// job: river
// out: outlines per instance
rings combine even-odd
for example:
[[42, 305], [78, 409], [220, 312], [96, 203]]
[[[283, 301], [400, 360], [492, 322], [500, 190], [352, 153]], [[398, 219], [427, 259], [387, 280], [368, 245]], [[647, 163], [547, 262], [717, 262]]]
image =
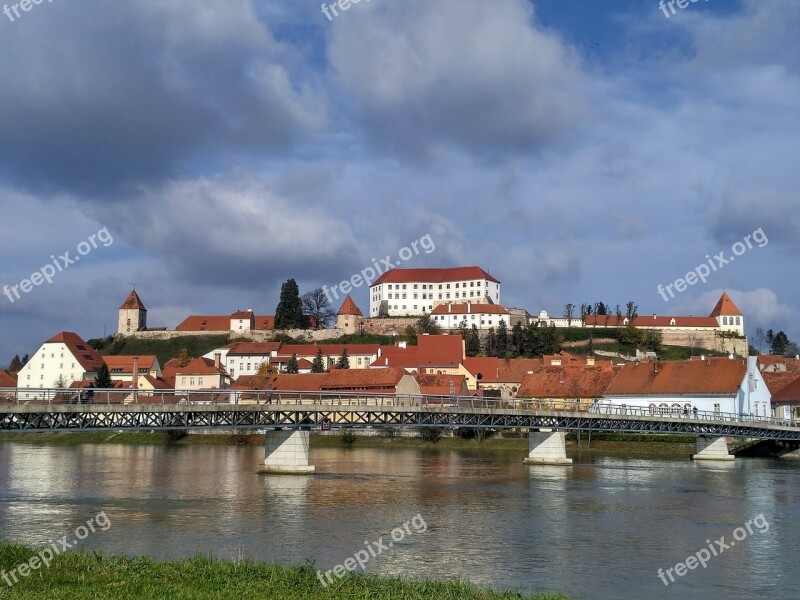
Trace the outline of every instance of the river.
[[[0, 443], [0, 538], [42, 548], [104, 510], [112, 525], [88, 536], [80, 547], [119, 554], [177, 558], [206, 552], [226, 559], [241, 557], [283, 563], [302, 563], [312, 558], [319, 569], [328, 570], [364, 548], [391, 541], [391, 531], [419, 514], [425, 527], [407, 527], [402, 540], [366, 561], [366, 571], [382, 574], [463, 579], [479, 585], [530, 592], [561, 589], [575, 599], [642, 600], [652, 598], [797, 600], [800, 590], [800, 461], [739, 459], [732, 464], [702, 464], [679, 458], [652, 459], [580, 455], [571, 467], [524, 467], [520, 452], [341, 448], [312, 448], [311, 461], [318, 468], [315, 476], [258, 476], [254, 470], [263, 457], [263, 448], [207, 445], [62, 445]], [[715, 552], [706, 562], [665, 585], [658, 574], [710, 546]]]

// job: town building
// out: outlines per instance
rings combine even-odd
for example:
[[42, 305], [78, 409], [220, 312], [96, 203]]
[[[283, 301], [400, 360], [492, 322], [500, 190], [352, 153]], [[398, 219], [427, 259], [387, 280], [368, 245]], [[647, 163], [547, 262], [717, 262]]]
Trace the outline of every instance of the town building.
[[203, 357], [189, 360], [187, 364], [183, 366], [177, 365], [177, 359], [169, 360], [164, 368], [164, 379], [172, 384], [176, 390], [187, 391], [198, 390], [227, 389], [230, 384], [230, 377], [223, 368], [218, 354], [213, 361]]
[[500, 304], [500, 281], [478, 266], [465, 267], [447, 268], [392, 269], [382, 274], [370, 287], [370, 318], [400, 316], [423, 316], [431, 313], [437, 304], [455, 301]]
[[213, 350], [202, 357], [213, 361], [218, 354], [220, 358], [221, 364], [225, 366], [228, 375], [234, 380], [243, 375], [256, 375], [262, 364], [268, 363], [277, 356], [281, 347], [281, 342], [235, 342]]
[[201, 331], [227, 333], [242, 333], [250, 331], [274, 329], [274, 316], [258, 316], [249, 307], [246, 311], [238, 310], [229, 315], [193, 315], [188, 317], [176, 327], [176, 331], [189, 332]]
[[312, 364], [319, 350], [322, 354], [323, 362], [323, 368], [327, 370], [336, 366], [346, 349], [350, 369], [367, 369], [379, 357], [380, 345], [376, 344], [283, 344], [278, 354], [270, 362], [284, 367], [294, 354], [299, 362], [302, 358]]
[[157, 379], [163, 375], [156, 355], [141, 355], [137, 356], [117, 355], [111, 355], [102, 357], [109, 370], [112, 381], [133, 381], [133, 373], [137, 372], [137, 379], [143, 375], [148, 375]]
[[596, 364], [592, 361], [588, 361], [584, 364], [574, 364], [570, 361], [564, 361], [570, 364], [551, 366], [552, 365], [535, 367], [524, 376], [516, 397], [535, 400], [554, 410], [584, 410], [603, 398], [616, 373], [620, 368], [607, 363]]
[[464, 341], [460, 335], [435, 335], [423, 334], [418, 337], [417, 346], [417, 371], [422, 374], [446, 374], [457, 375], [462, 374], [462, 366], [465, 356], [465, 346]]
[[514, 398], [525, 376], [532, 370], [544, 364], [542, 358], [525, 358], [509, 359], [493, 357], [465, 357], [462, 362], [461, 372], [465, 375], [467, 384], [470, 389], [498, 391], [501, 398]]
[[504, 322], [507, 328], [511, 328], [511, 316], [508, 310], [501, 306], [493, 304], [467, 302], [463, 303], [448, 303], [436, 305], [431, 312], [431, 319], [441, 330], [455, 330], [465, 323], [467, 328], [471, 329], [473, 325], [480, 330], [486, 330], [499, 327], [500, 321]]
[[465, 375], [425, 374], [415, 374], [414, 376], [420, 388], [420, 393], [424, 395], [441, 396], [469, 396], [470, 392], [467, 386]]
[[[72, 332], [62, 332], [45, 341], [18, 373], [17, 385], [20, 390], [30, 390], [60, 387], [69, 387], [73, 381], [92, 380], [103, 364], [103, 357], [79, 336]], [[37, 397], [36, 392], [21, 394], [19, 398], [26, 399]]]
[[348, 294], [337, 314], [336, 328], [340, 329], [346, 334], [354, 334], [359, 332], [361, 322], [363, 318], [363, 313], [358, 307]]

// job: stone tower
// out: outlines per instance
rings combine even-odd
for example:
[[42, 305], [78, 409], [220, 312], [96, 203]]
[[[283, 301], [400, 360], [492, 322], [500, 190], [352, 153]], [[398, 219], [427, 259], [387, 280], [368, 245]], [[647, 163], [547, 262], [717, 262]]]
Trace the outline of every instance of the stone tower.
[[146, 330], [147, 326], [146, 317], [147, 319], [147, 310], [135, 290], [130, 293], [126, 301], [119, 307], [119, 313], [118, 334], [128, 334], [133, 332]]
[[354, 334], [359, 332], [359, 326], [363, 315], [361, 311], [354, 302], [348, 294], [337, 314], [337, 328], [342, 329], [347, 334]]

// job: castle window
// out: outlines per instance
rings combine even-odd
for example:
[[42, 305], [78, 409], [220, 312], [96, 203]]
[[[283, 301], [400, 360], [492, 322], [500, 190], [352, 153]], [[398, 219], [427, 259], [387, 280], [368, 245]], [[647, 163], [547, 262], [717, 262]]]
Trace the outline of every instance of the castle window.
[[740, 325], [741, 323], [740, 317], [736, 317], [736, 325]]

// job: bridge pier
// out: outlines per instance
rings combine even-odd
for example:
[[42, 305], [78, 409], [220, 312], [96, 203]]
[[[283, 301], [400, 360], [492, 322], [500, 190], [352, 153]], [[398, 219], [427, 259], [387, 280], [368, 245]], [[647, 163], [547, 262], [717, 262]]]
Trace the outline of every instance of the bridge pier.
[[266, 432], [265, 441], [265, 462], [260, 467], [258, 472], [264, 474], [314, 474], [315, 466], [309, 464], [310, 431], [296, 430], [274, 430]]
[[572, 459], [566, 457], [565, 442], [566, 433], [562, 432], [547, 430], [541, 430], [539, 431], [530, 431], [528, 436], [529, 444], [529, 455], [523, 460], [524, 464], [533, 465], [569, 465], [573, 463]]
[[692, 460], [733, 461], [735, 457], [729, 453], [728, 447], [725, 437], [696, 436], [696, 453], [691, 456]]

